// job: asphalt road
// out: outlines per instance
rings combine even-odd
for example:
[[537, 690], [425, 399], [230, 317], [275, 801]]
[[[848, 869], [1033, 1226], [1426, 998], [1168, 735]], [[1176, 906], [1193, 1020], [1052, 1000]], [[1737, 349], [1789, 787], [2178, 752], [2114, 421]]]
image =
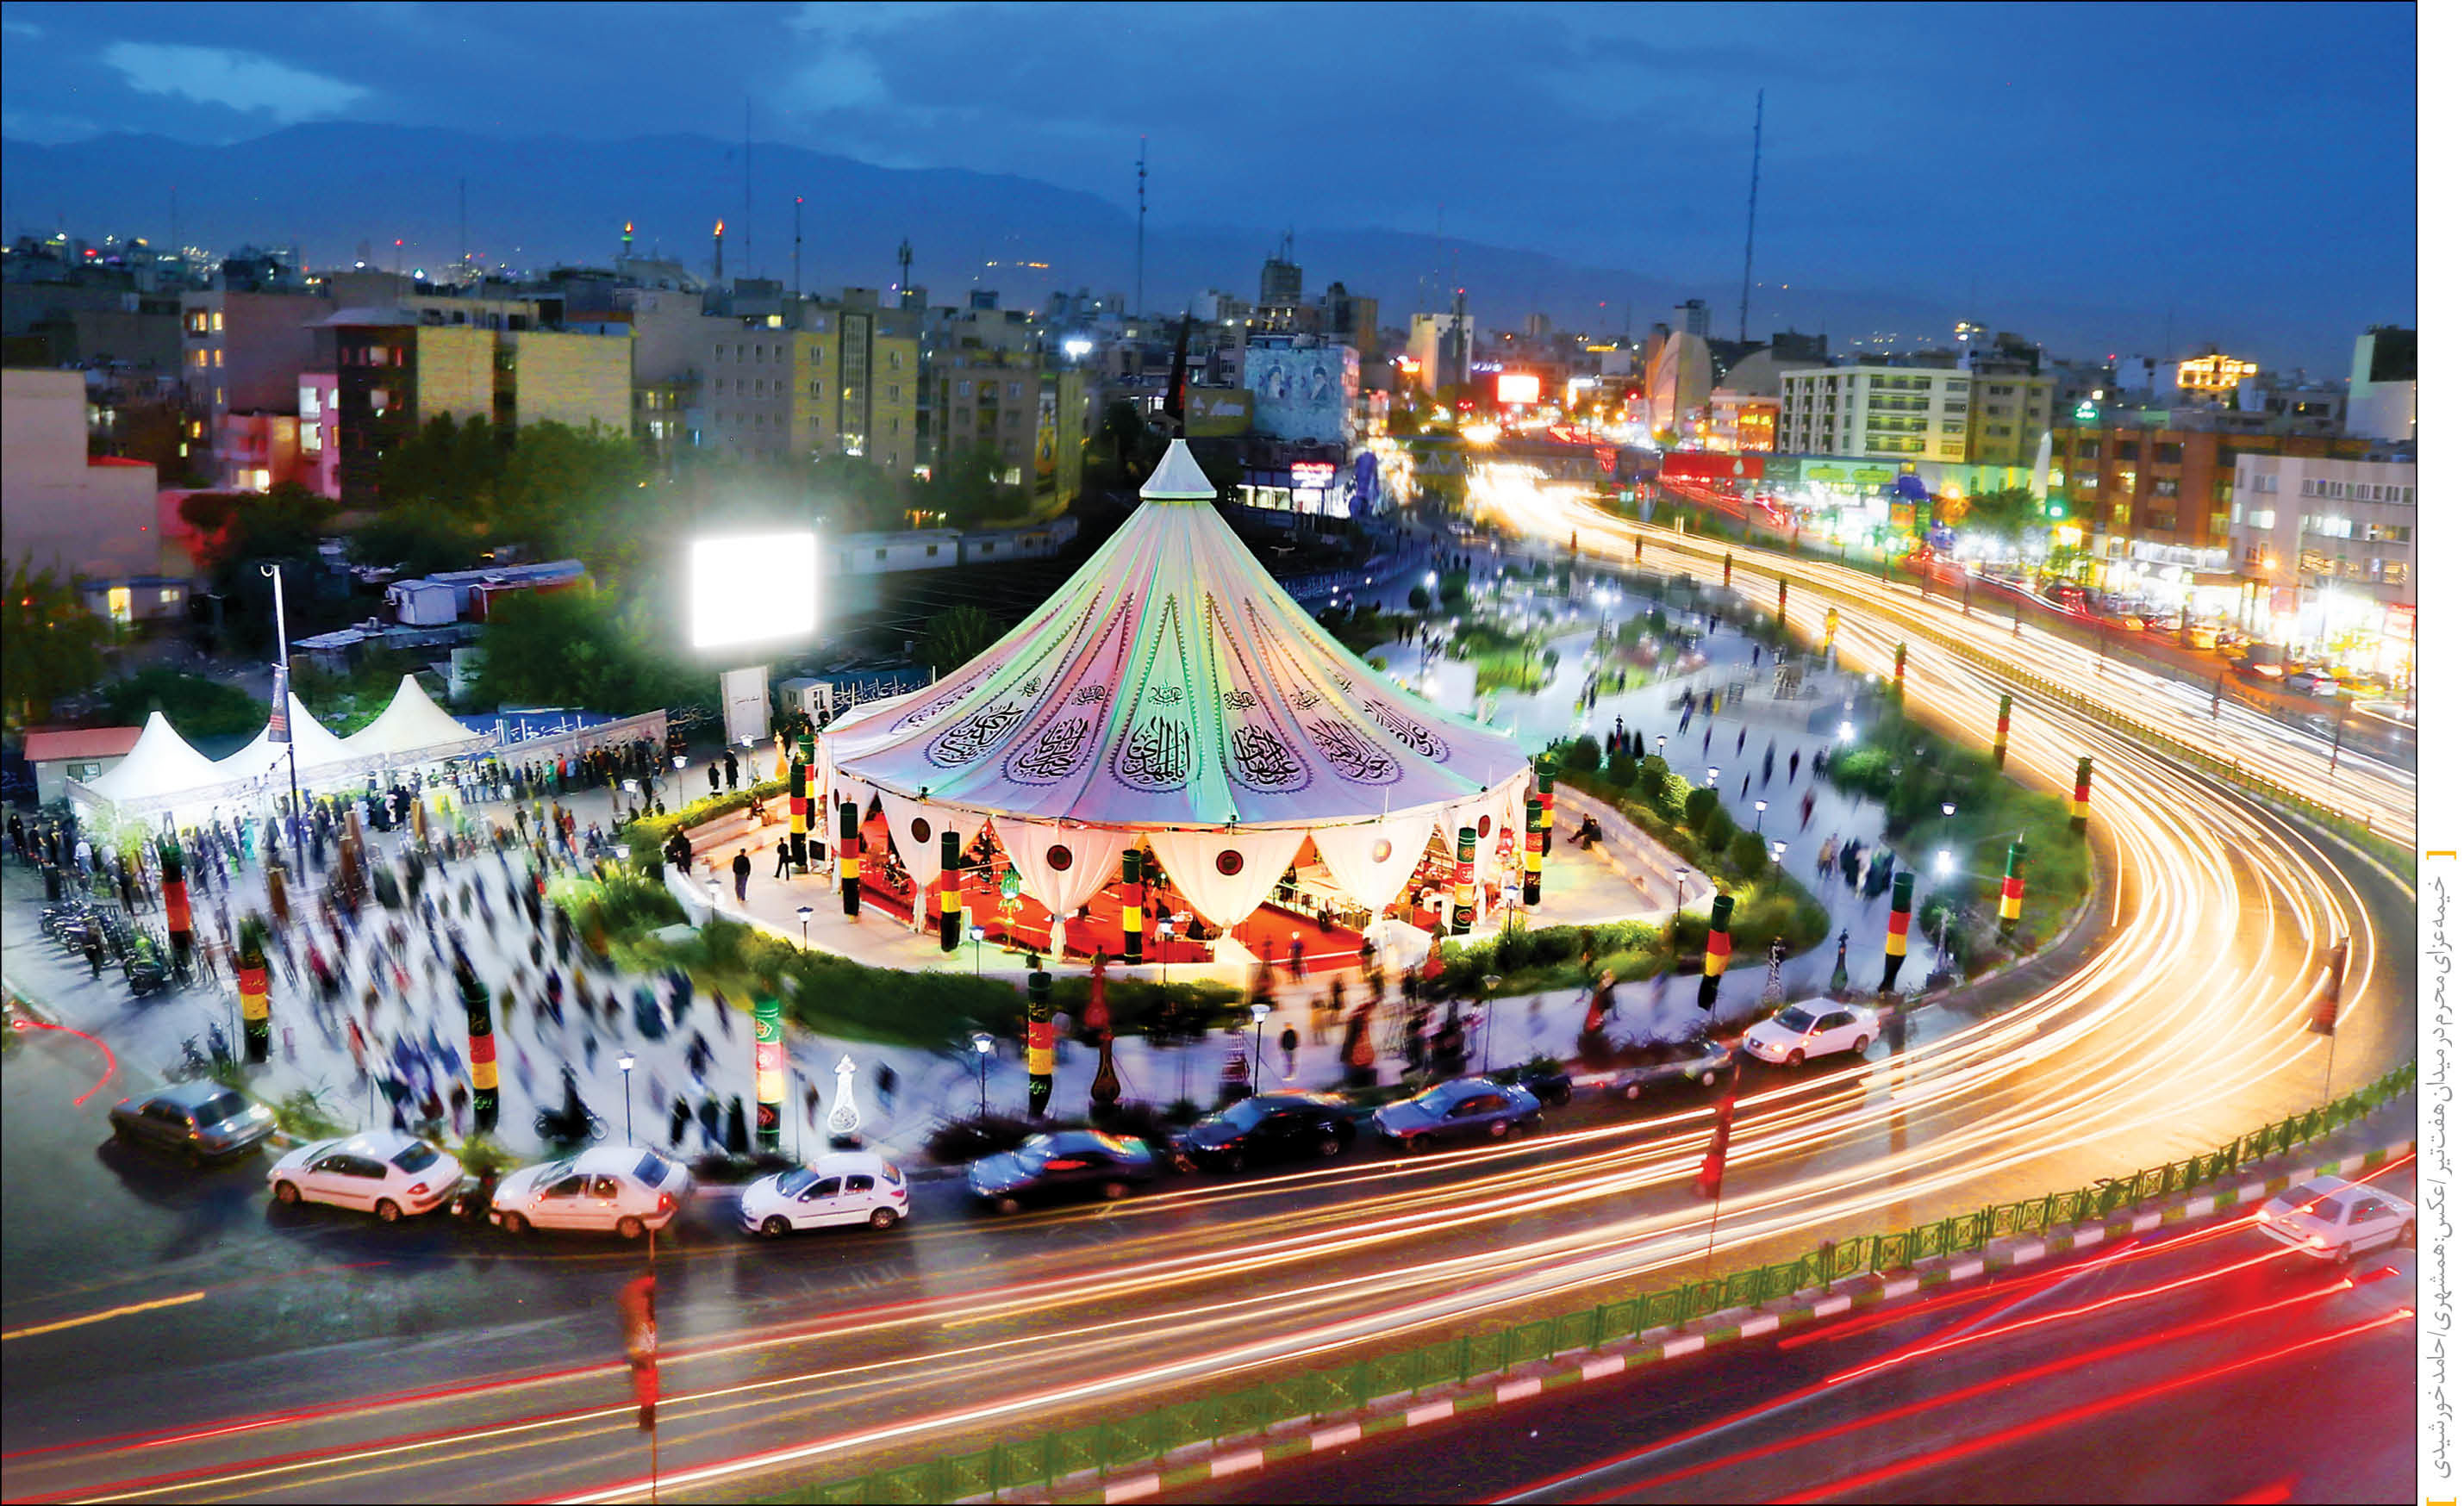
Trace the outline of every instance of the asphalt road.
[[[1172, 1494], [1170, 1500], [1195, 1502], [1485, 1500], [2003, 1502], [2240, 1500], [2373, 1501], [2404, 1499], [2413, 1486], [2414, 1440], [2407, 1397], [2414, 1373], [2414, 1250], [2373, 1251], [2343, 1270], [2281, 1251], [2242, 1217], [2162, 1234], [1636, 1372], [1585, 1384]], [[2410, 1196], [2409, 1164], [2376, 1180]]]

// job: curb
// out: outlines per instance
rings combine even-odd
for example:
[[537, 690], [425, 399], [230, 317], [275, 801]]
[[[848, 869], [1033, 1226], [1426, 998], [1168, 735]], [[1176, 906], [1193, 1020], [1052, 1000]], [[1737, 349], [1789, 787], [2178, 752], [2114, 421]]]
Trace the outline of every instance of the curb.
[[2112, 1215], [2065, 1230], [1993, 1238], [1979, 1252], [1926, 1258], [1892, 1275], [1862, 1274], [1754, 1307], [1729, 1309], [1683, 1325], [1658, 1329], [1594, 1350], [1588, 1358], [1557, 1357], [1490, 1372], [1477, 1380], [1430, 1394], [1382, 1396], [1353, 1413], [1282, 1419], [1239, 1441], [1192, 1446], [1137, 1473], [1106, 1479], [1094, 1471], [1079, 1472], [1045, 1491], [970, 1495], [966, 1502], [1008, 1501], [1109, 1503], [1137, 1500], [1402, 1430], [1436, 1423], [1777, 1331], [2092, 1247], [2152, 1229], [2183, 1224], [2259, 1202], [2316, 1174], [2353, 1174], [2417, 1149], [2417, 1140], [2391, 1144], [2329, 1162]]

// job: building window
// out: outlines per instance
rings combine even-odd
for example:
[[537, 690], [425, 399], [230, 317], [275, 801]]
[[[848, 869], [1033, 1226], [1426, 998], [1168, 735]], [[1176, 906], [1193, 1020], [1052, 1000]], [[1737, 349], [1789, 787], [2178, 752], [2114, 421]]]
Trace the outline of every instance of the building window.
[[2182, 458], [2182, 446], [2177, 443], [2158, 442], [2154, 447], [2154, 458], [2157, 463], [2165, 463], [2179, 464]]

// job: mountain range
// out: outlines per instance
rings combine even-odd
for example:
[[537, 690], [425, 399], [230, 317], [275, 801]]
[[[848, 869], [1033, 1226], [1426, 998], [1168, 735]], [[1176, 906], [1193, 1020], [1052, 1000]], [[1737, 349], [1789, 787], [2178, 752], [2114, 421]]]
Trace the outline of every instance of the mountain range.
[[[0, 140], [1, 217], [11, 234], [60, 229], [95, 241], [109, 232], [227, 250], [242, 245], [298, 245], [310, 265], [447, 266], [458, 255], [466, 211], [470, 247], [487, 262], [519, 269], [608, 264], [629, 220], [638, 255], [656, 250], [706, 276], [713, 266], [712, 225], [725, 219], [728, 270], [799, 281], [807, 292], [892, 285], [902, 240], [914, 247], [914, 278], [935, 303], [963, 303], [967, 291], [993, 289], [1007, 307], [1037, 306], [1053, 290], [1131, 295], [1136, 276], [1136, 216], [1106, 199], [1026, 178], [947, 168], [891, 168], [785, 145], [754, 143], [752, 214], [748, 222], [740, 144], [683, 134], [608, 141], [542, 137], [504, 139], [427, 127], [322, 121], [238, 142], [207, 145], [123, 132], [55, 145]], [[1292, 245], [1312, 295], [1332, 280], [1380, 300], [1380, 323], [1404, 327], [1413, 309], [1442, 309], [1460, 285], [1479, 324], [1518, 329], [1531, 311], [1596, 336], [1646, 330], [1689, 296], [1705, 299], [1714, 335], [1735, 332], [1737, 278], [1692, 282], [1671, 271], [1577, 265], [1545, 251], [1360, 226], [1297, 230]], [[1258, 270], [1281, 239], [1224, 205], [1216, 225], [1148, 225], [1144, 279], [1148, 310], [1172, 314], [1208, 287], [1255, 297]], [[1904, 345], [1943, 340], [1960, 310], [1904, 290], [1765, 288], [1757, 290], [1754, 327], [1828, 332], [1836, 352], [1885, 331]], [[1996, 309], [1993, 320], [2069, 352], [2119, 339], [2146, 322], [2143, 313], [2051, 306]], [[796, 195], [803, 195], [801, 258], [795, 254]]]

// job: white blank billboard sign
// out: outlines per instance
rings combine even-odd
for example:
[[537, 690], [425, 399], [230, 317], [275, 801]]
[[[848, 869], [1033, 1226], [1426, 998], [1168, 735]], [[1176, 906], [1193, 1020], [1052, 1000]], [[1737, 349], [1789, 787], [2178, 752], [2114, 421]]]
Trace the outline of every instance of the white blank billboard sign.
[[691, 544], [691, 644], [701, 649], [810, 637], [819, 627], [819, 559], [816, 535], [801, 533], [701, 538]]
[[724, 671], [720, 678], [721, 696], [725, 737], [731, 745], [740, 746], [766, 738], [770, 731], [768, 671], [766, 665]]

